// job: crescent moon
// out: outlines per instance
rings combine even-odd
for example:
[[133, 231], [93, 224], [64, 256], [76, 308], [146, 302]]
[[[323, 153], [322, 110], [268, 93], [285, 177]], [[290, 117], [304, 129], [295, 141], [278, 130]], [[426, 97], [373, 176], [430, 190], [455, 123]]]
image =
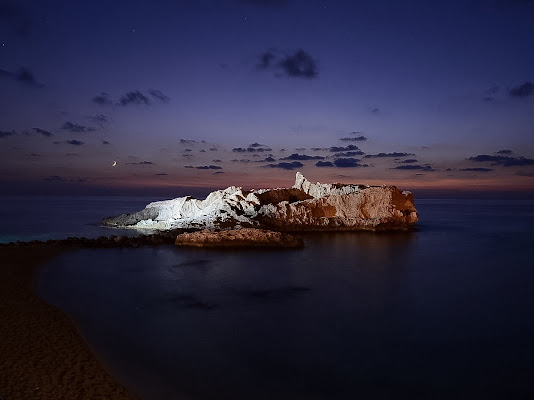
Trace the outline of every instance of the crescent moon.
[[114, 161], [112, 167], [113, 165], [113, 167], [117, 165], [117, 163], [118, 162]]

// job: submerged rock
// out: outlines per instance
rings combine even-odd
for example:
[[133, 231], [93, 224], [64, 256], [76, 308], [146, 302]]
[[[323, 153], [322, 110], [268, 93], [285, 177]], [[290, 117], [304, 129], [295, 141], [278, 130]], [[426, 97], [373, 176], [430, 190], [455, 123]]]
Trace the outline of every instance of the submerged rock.
[[218, 231], [207, 230], [191, 233], [184, 233], [177, 236], [175, 244], [180, 246], [199, 247], [242, 248], [261, 247], [299, 248], [304, 246], [303, 239], [286, 233], [276, 232], [262, 229], [248, 228], [237, 229]]
[[204, 201], [188, 197], [150, 203], [142, 211], [113, 218], [108, 218], [101, 221], [104, 226], [162, 230], [175, 229], [210, 229], [240, 227], [253, 227], [273, 229], [279, 231], [354, 230], [389, 230], [408, 229], [419, 219], [413, 201], [413, 195], [409, 192], [402, 192], [394, 186], [374, 186], [364, 185], [311, 183], [301, 173], [297, 172], [294, 186], [290, 188], [266, 189], [246, 191], [239, 187], [232, 186], [226, 189], [212, 192]]

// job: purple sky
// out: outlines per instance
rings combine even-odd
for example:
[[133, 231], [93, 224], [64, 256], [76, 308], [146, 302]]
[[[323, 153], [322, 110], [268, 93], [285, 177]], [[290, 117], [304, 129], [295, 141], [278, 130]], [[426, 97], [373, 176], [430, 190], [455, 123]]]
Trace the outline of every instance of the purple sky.
[[0, 183], [12, 193], [80, 192], [100, 194], [128, 187], [140, 193], [154, 187], [172, 194], [176, 187], [224, 187], [231, 184], [248, 187], [289, 186], [297, 169], [313, 180], [367, 183], [393, 183], [404, 189], [441, 188], [534, 190], [534, 1], [520, 0], [409, 1], [245, 0], [167, 0], [125, 1], [0, 0]]

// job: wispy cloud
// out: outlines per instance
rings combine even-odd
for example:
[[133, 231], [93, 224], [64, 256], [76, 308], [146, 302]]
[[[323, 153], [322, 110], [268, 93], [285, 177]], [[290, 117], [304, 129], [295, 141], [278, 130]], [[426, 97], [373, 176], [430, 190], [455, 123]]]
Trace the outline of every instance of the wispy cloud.
[[511, 89], [510, 88], [509, 95], [512, 97], [521, 98], [525, 98], [534, 95], [534, 83], [528, 81], [518, 86]]
[[470, 158], [468, 160], [476, 162], [491, 162], [491, 166], [502, 166], [506, 167], [517, 166], [527, 166], [534, 165], [534, 159], [531, 159], [523, 157], [512, 157], [508, 156], [496, 155], [481, 154]]
[[53, 136], [53, 133], [43, 129], [39, 128], [32, 128], [35, 132], [40, 134], [46, 137], [50, 137]]
[[298, 161], [295, 161], [291, 162], [283, 162], [275, 164], [269, 164], [264, 167], [272, 168], [276, 168], [288, 170], [292, 170], [303, 167], [305, 165]]
[[0, 129], [0, 138], [3, 138], [11, 136], [16, 135], [16, 132], [14, 131], [1, 131]]
[[95, 127], [89, 127], [74, 123], [70, 121], [65, 121], [61, 127], [62, 130], [66, 130], [75, 133], [85, 133], [97, 131]]
[[364, 157], [365, 158], [395, 158], [409, 156], [413, 156], [416, 154], [412, 153], [398, 152], [386, 153], [380, 152], [382, 153], [374, 154], [369, 154]]
[[13, 72], [1, 69], [0, 70], [0, 77], [8, 78], [21, 83], [25, 85], [37, 88], [43, 88], [45, 85], [37, 81], [33, 73], [29, 68], [21, 67], [17, 72]]

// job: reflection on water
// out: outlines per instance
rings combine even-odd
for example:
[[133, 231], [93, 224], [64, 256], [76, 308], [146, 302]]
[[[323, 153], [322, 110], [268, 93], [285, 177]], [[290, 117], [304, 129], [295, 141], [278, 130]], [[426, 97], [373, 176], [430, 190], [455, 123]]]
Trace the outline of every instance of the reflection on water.
[[76, 319], [90, 342], [120, 378], [147, 399], [173, 398], [210, 399], [385, 399], [402, 397], [421, 398], [525, 398], [524, 393], [534, 393], [530, 380], [534, 350], [532, 346], [534, 299], [531, 289], [534, 279], [528, 250], [534, 245], [532, 203], [518, 203], [503, 210], [500, 203], [434, 202], [417, 204], [423, 220], [416, 232], [391, 234], [349, 233], [304, 235], [306, 247], [298, 250], [220, 251], [166, 247], [155, 248], [82, 250], [66, 253], [41, 270], [40, 288], [46, 299], [61, 307]]

